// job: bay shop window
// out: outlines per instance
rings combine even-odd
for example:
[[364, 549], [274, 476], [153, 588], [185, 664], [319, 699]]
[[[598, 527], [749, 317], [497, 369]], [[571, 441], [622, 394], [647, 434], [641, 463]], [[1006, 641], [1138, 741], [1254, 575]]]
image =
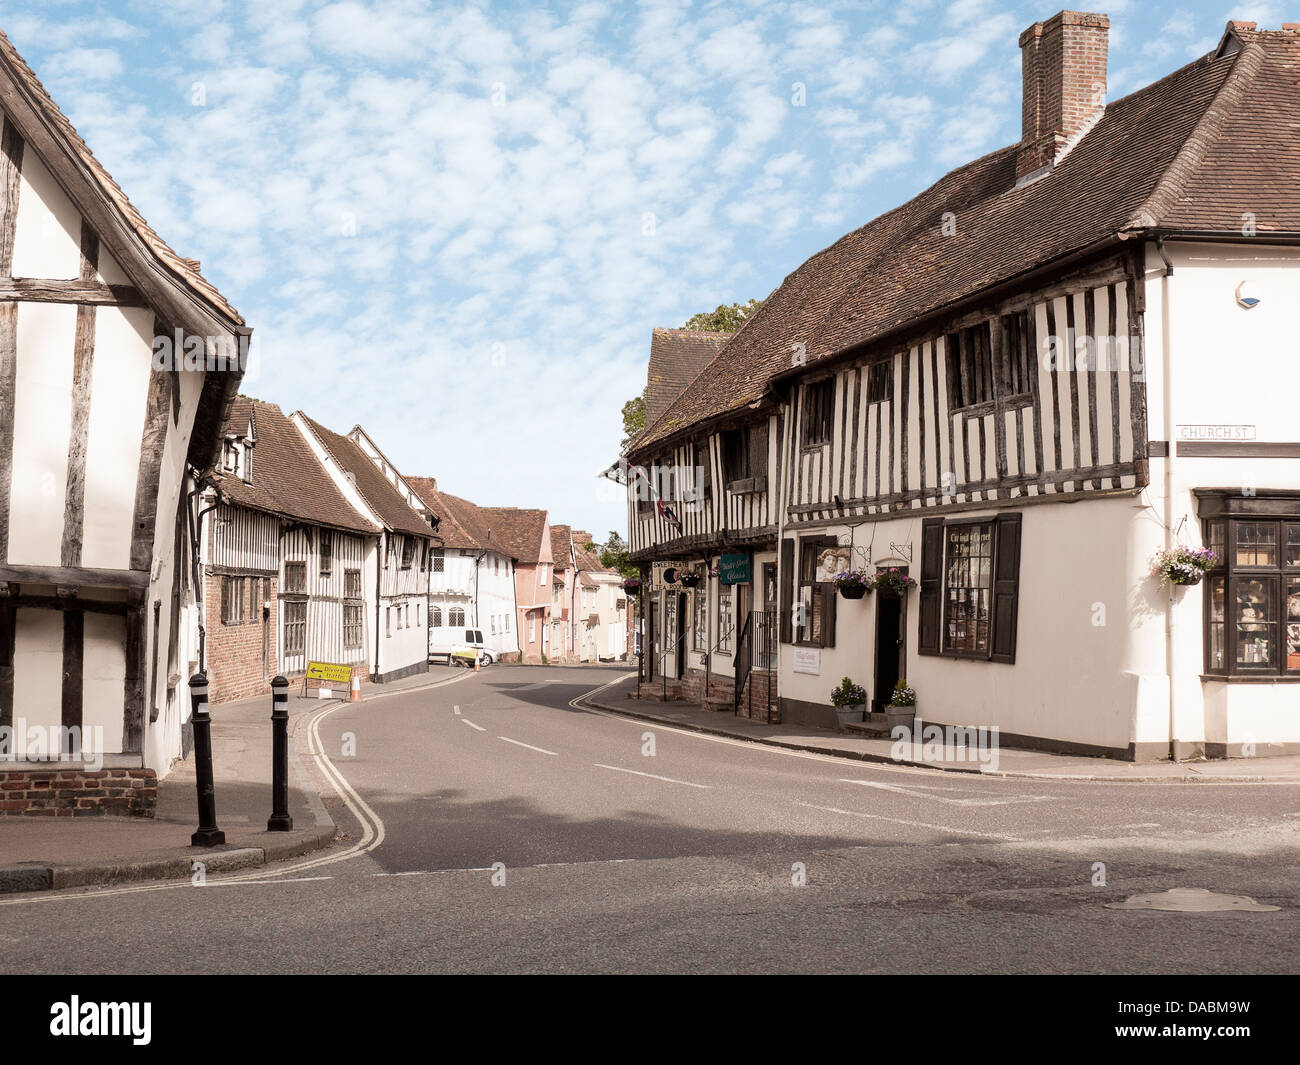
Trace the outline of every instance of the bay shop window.
[[1206, 545], [1215, 552], [1219, 563], [1206, 574], [1204, 596], [1204, 637], [1205, 673], [1214, 676], [1263, 679], [1285, 677], [1300, 679], [1300, 493], [1270, 496], [1198, 492], [1199, 512], [1203, 520]]

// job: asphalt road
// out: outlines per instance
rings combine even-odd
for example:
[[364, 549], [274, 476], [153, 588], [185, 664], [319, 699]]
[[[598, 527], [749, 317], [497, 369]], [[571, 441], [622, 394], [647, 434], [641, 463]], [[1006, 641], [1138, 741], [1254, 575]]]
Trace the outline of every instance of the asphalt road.
[[[346, 782], [326, 803], [349, 837], [332, 851], [198, 887], [168, 884], [0, 900], [0, 970], [18, 973], [738, 972], [1188, 973], [1293, 972], [1300, 968], [1300, 785], [1102, 783], [1008, 780], [861, 763], [710, 737], [571, 707], [569, 701], [615, 677], [609, 670], [497, 666], [449, 685], [334, 707], [315, 724], [321, 750]], [[1275, 912], [1187, 913], [1109, 909], [1105, 904], [1181, 886], [1244, 895], [1281, 907]]]

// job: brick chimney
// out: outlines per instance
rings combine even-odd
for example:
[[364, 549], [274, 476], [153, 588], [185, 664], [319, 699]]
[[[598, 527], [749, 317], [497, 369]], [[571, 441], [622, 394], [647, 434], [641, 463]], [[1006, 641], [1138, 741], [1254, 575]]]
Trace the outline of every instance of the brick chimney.
[[1103, 14], [1062, 11], [1045, 22], [1036, 23], [1021, 33], [1023, 97], [1022, 104], [1022, 137], [1017, 158], [1017, 179], [1022, 179], [1052, 165], [1059, 154], [1097, 118], [1105, 105], [1109, 18]]

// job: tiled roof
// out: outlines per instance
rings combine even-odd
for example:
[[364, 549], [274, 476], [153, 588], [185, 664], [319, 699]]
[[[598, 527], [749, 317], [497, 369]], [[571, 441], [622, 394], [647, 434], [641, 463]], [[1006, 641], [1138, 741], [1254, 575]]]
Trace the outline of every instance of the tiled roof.
[[[1033, 269], [1143, 229], [1188, 227], [1240, 234], [1245, 211], [1254, 213], [1260, 233], [1300, 229], [1300, 144], [1295, 133], [1300, 117], [1300, 34], [1278, 31], [1241, 34], [1240, 52], [1204, 56], [1151, 85], [1108, 104], [1101, 118], [1047, 176], [1015, 189], [1017, 144], [1003, 148], [953, 171], [912, 200], [841, 238], [794, 271], [735, 335], [698, 379], [634, 442], [631, 451], [640, 453], [691, 426], [735, 411], [765, 395], [771, 379], [793, 368], [792, 354], [802, 345], [807, 365], [892, 335], [917, 320]], [[943, 214], [954, 215], [955, 235], [945, 236]]]
[[492, 533], [494, 542], [504, 545], [507, 552], [521, 564], [537, 564], [540, 560], [540, 548], [547, 524], [547, 511], [537, 509], [500, 508], [483, 507], [478, 509]]
[[227, 431], [241, 435], [252, 423], [256, 442], [251, 450], [253, 479], [248, 485], [238, 476], [219, 473], [214, 479], [222, 496], [231, 503], [272, 514], [289, 520], [372, 534], [379, 530], [349, 504], [296, 428], [275, 404], [265, 403], [241, 395], [236, 397], [227, 425]]
[[472, 502], [437, 489], [435, 479], [427, 477], [405, 477], [406, 481], [420, 496], [433, 512], [441, 518], [438, 533], [447, 547], [480, 549], [492, 548], [508, 555], [503, 545], [494, 544], [489, 529], [479, 508]]
[[550, 525], [550, 531], [552, 555], [554, 567], [557, 571], [569, 568], [571, 564], [570, 551], [571, 529], [566, 525]]
[[331, 431], [304, 414], [305, 420], [322, 444], [343, 470], [352, 475], [356, 489], [389, 530], [430, 538], [434, 535], [431, 526], [405, 502], [403, 496], [384, 476], [374, 463], [354, 441]]
[[646, 424], [650, 425], [716, 356], [733, 334], [726, 332], [714, 332], [679, 329], [655, 328], [653, 333], [645, 393]]
[[213, 308], [236, 325], [245, 324], [243, 319], [214, 286], [200, 275], [196, 260], [182, 258], [152, 229], [94, 155], [67, 118], [56, 105], [40, 81], [7, 37], [0, 31], [0, 56], [58, 134], [66, 140], [84, 167], [160, 264], [179, 278]]

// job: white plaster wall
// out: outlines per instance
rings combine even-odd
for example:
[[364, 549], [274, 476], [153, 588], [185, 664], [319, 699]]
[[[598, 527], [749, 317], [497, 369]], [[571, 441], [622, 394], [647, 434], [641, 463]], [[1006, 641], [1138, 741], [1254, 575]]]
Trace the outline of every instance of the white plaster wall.
[[[1163, 672], [1162, 644], [1151, 636], [1163, 630], [1159, 591], [1145, 560], [1158, 528], [1143, 520], [1144, 508], [1130, 497], [1074, 503], [1030, 505], [1020, 511], [1023, 517], [1016, 661], [1012, 664], [918, 655], [919, 591], [908, 593], [906, 625], [906, 678], [917, 691], [921, 717], [934, 722], [999, 727], [1005, 732], [1125, 749], [1134, 738], [1139, 692]], [[781, 646], [780, 693], [784, 697], [829, 705], [829, 691], [847, 674], [874, 694], [874, 594], [858, 601], [838, 600], [835, 648], [823, 648], [819, 676], [792, 672], [792, 647]], [[877, 525], [874, 544], [912, 544], [911, 574], [920, 579], [920, 515]]]
[[[16, 612], [16, 627], [14, 653], [13, 723], [17, 728], [20, 717], [27, 727], [37, 726], [45, 729], [60, 726], [62, 717], [62, 667], [63, 615], [60, 611], [20, 607]], [[119, 691], [117, 706], [121, 707], [121, 695]]]
[[14, 244], [12, 271], [15, 277], [74, 280], [80, 275], [81, 215], [54, 179], [30, 144], [24, 149]]
[[12, 476], [8, 561], [14, 565], [60, 566], [67, 477], [67, 456], [71, 424], [73, 361], [77, 309], [73, 305], [20, 303], [17, 312], [17, 353]]
[[[1146, 327], [1151, 438], [1178, 442], [1180, 425], [1254, 425], [1257, 441], [1300, 442], [1300, 416], [1297, 412], [1297, 360], [1300, 349], [1300, 249], [1267, 246], [1258, 238], [1233, 245], [1167, 244], [1175, 273], [1166, 278], [1164, 264], [1153, 247], [1148, 249]], [[1203, 680], [1202, 588], [1198, 586], [1181, 593], [1174, 606], [1174, 703], [1179, 739], [1217, 743], [1300, 743], [1300, 685]], [[1202, 534], [1193, 488], [1300, 489], [1300, 460], [1272, 458], [1205, 458], [1174, 455], [1171, 460], [1152, 460], [1150, 499], [1178, 533], [1175, 541], [1200, 546]], [[1236, 290], [1241, 281], [1252, 281], [1260, 303], [1249, 311], [1236, 303]], [[1172, 461], [1171, 498], [1165, 500], [1167, 461]]]
[[[87, 612], [84, 618], [83, 682], [83, 729], [102, 727], [102, 751], [112, 753], [121, 752], [123, 732], [123, 698], [125, 678], [125, 620], [122, 616]], [[87, 750], [94, 750], [88, 737], [84, 742]]]
[[91, 568], [129, 568], [135, 491], [143, 426], [150, 382], [153, 324], [152, 310], [99, 307], [96, 312], [96, 331], [87, 445], [82, 565]]
[[[490, 552], [485, 555], [479, 570], [479, 612], [483, 622], [484, 637], [490, 647], [499, 653], [511, 653], [519, 651], [519, 640], [515, 615], [513, 563], [508, 559]], [[487, 619], [494, 616], [498, 618], [497, 634], [492, 636]], [[502, 631], [502, 621], [505, 617], [510, 619], [510, 629], [508, 633]], [[499, 573], [493, 573], [493, 559], [498, 558]]]

